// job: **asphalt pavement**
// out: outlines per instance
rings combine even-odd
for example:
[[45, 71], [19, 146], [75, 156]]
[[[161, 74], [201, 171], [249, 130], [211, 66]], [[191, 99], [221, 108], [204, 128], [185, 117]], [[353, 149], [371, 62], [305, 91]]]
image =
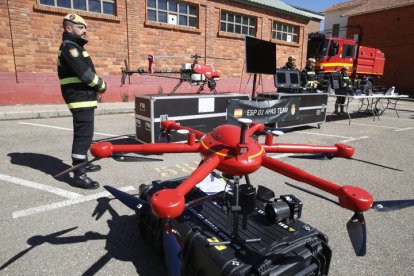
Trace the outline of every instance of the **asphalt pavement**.
[[[162, 259], [143, 238], [137, 230], [137, 219], [133, 212], [111, 196], [102, 187], [93, 191], [78, 189], [69, 185], [70, 177], [53, 178], [55, 174], [71, 166], [70, 151], [72, 139], [72, 121], [64, 105], [50, 106], [30, 106], [0, 107], [0, 115], [9, 117], [0, 121], [0, 192], [1, 196], [0, 221], [0, 275], [167, 275]], [[295, 143], [319, 145], [349, 144], [357, 149], [352, 159], [337, 158], [313, 160], [285, 154], [272, 154], [272, 158], [294, 165], [310, 173], [341, 185], [359, 186], [370, 192], [376, 200], [414, 199], [413, 171], [414, 141], [414, 102], [401, 101], [398, 106], [398, 115], [392, 110], [386, 110], [379, 120], [371, 116], [354, 116], [350, 126], [346, 115], [328, 116], [328, 121], [319, 129], [313, 126], [300, 128], [274, 139], [281, 143]], [[367, 243], [367, 256], [355, 257], [345, 226], [353, 213], [326, 201], [285, 184], [293, 184], [324, 195], [334, 200], [336, 198], [307, 185], [262, 168], [250, 176], [252, 183], [266, 186], [274, 190], [276, 195], [293, 194], [304, 202], [301, 220], [327, 235], [333, 252], [329, 275], [414, 275], [414, 208], [408, 208], [388, 213], [381, 213], [371, 210], [365, 213], [368, 236]], [[96, 162], [102, 166], [102, 171], [88, 175], [103, 185], [110, 185], [132, 194], [137, 194], [139, 185], [156, 180], [166, 180], [189, 175], [197, 166], [200, 159], [199, 154], [165, 154], [149, 157], [160, 158], [164, 161], [120, 163], [110, 159], [103, 159]], [[105, 114], [96, 117], [94, 140], [118, 143], [134, 143], [135, 127], [134, 104], [130, 102], [112, 104], [106, 103], [98, 105], [97, 114]], [[120, 106], [123, 111], [110, 112]], [[16, 117], [24, 113], [31, 117]], [[333, 106], [330, 101], [329, 115]]]

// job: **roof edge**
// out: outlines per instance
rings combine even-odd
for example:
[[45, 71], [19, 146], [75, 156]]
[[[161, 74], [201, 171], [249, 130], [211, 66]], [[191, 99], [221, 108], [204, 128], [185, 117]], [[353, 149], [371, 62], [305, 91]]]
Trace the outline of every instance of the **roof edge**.
[[354, 13], [353, 14], [353, 10], [351, 10], [343, 14], [341, 14], [341, 17], [345, 17], [356, 16], [360, 15], [369, 14], [377, 12], [390, 10], [392, 9], [401, 8], [407, 6], [413, 5], [413, 3], [403, 3], [405, 4], [396, 5], [391, 7], [385, 8], [380, 8], [367, 11], [356, 12]]
[[[323, 20], [324, 16], [318, 13], [317, 12], [313, 13], [310, 11], [303, 11], [294, 7], [283, 2], [278, 0], [274, 0], [275, 3], [279, 3], [282, 7], [273, 6], [258, 2], [261, 0], [234, 0], [232, 1], [236, 2], [265, 9], [268, 10], [277, 11], [283, 13], [297, 16], [305, 18]], [[285, 10], [283, 7], [284, 5], [286, 8]]]

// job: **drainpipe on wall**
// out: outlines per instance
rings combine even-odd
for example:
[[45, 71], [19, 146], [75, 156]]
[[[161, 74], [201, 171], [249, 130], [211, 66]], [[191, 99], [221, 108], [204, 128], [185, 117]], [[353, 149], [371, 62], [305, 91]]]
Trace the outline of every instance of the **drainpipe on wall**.
[[125, 12], [126, 18], [125, 16], [126, 20], [127, 42], [127, 54], [128, 66], [130, 63], [130, 58], [129, 41], [129, 30], [128, 13], [128, 0], [125, 0]]
[[15, 77], [16, 83], [19, 83], [17, 72], [16, 58], [15, 54], [14, 43], [12, 31], [11, 19], [10, 12], [9, 4], [9, 0], [7, 0], [7, 8], [9, 20], [10, 32], [11, 42], [12, 46], [13, 58], [15, 73]]

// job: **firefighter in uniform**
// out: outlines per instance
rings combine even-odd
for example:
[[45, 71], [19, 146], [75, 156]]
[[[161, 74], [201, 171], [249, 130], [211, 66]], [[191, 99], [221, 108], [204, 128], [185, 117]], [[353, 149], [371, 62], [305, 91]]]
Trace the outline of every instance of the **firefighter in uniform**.
[[288, 60], [284, 66], [282, 67], [281, 68], [281, 69], [286, 70], [298, 70], [298, 69], [296, 65], [296, 58], [294, 56], [290, 56], [289, 55]]
[[[345, 88], [352, 87], [352, 83], [350, 78], [347, 73], [349, 69], [350, 68], [346, 66], [341, 69], [340, 77], [341, 79], [342, 88]], [[339, 114], [338, 110], [340, 109], [340, 113], [344, 113], [344, 109], [346, 97], [337, 97], [336, 100], [335, 105], [335, 109], [333, 114]]]
[[303, 87], [308, 88], [312, 91], [315, 91], [317, 87], [318, 83], [316, 80], [316, 74], [314, 70], [314, 66], [316, 62], [317, 61], [313, 58], [309, 58], [306, 63], [306, 67], [302, 70], [301, 75], [301, 83]]
[[[92, 61], [84, 46], [88, 41], [85, 39], [87, 24], [83, 18], [75, 14], [69, 14], [64, 17], [63, 24], [64, 31], [62, 37], [62, 42], [59, 49], [58, 56], [58, 75], [60, 82], [62, 95], [73, 116], [73, 129], [74, 131], [72, 149], [72, 161], [74, 166], [87, 161], [87, 153], [92, 142], [94, 127], [94, 110], [97, 106], [97, 101], [101, 94], [105, 92], [106, 88], [106, 83], [97, 75]], [[88, 189], [95, 189], [99, 187], [98, 182], [94, 181], [87, 176], [85, 172], [91, 172], [98, 171], [102, 168], [98, 165], [89, 164], [85, 166], [80, 167], [74, 171], [74, 176], [72, 186]]]

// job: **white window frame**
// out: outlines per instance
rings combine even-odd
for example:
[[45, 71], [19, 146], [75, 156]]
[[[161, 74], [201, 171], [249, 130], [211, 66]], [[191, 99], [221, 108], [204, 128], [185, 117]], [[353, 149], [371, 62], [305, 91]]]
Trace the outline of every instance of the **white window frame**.
[[[198, 28], [199, 15], [198, 17], [199, 10], [198, 5], [182, 1], [172, 0], [154, 0], [156, 5], [155, 7], [150, 7], [148, 3], [151, 0], [147, 0], [147, 20], [149, 21], [163, 23], [168, 24], [172, 24], [168, 22], [168, 16], [176, 16], [178, 22], [175, 25], [183, 26], [193, 28]], [[161, 9], [157, 6], [159, 6], [159, 1], [166, 1], [166, 9]], [[159, 13], [166, 13], [166, 21], [160, 21], [159, 17]], [[180, 24], [180, 16], [186, 16], [186, 25]], [[180, 4], [187, 5], [187, 9], [185, 13], [180, 11]], [[178, 4], [176, 11], [170, 9], [170, 3], [174, 3]], [[155, 20], [151, 19], [149, 15], [150, 12], [155, 12]], [[196, 8], [195, 14], [190, 14], [190, 7]], [[195, 23], [194, 26], [190, 24], [190, 19], [195, 19]]]
[[[245, 35], [256, 37], [257, 27], [256, 29], [257, 18], [252, 16], [248, 16], [227, 11], [223, 10], [222, 9], [220, 17], [220, 31], [229, 33]], [[237, 22], [237, 17], [240, 17], [240, 22]], [[240, 31], [236, 31], [236, 27], [238, 27]], [[243, 30], [247, 30], [247, 33], [244, 33]], [[224, 28], [222, 27], [224, 23]], [[247, 19], [247, 24], [246, 22]]]
[[[272, 39], [282, 41], [299, 44], [299, 26], [297, 26], [276, 21], [273, 21], [272, 28]], [[279, 30], [278, 26], [280, 26]]]
[[[102, 14], [112, 15], [116, 15], [117, 10], [116, 9], [116, 0], [95, 0], [100, 2], [100, 12], [92, 11], [89, 10], [89, 0], [85, 0], [86, 6], [86, 10], [74, 8], [74, 2], [78, 1], [76, 0], [69, 0], [70, 2], [70, 7], [66, 7], [58, 6], [58, 0], [53, 0], [53, 5], [49, 4], [42, 3], [42, 0], [39, 0], [39, 4], [42, 5], [49, 6], [53, 6], [59, 8], [66, 8], [71, 9], [88, 12], [92, 12]], [[113, 4], [114, 8], [114, 13], [112, 14], [103, 12], [103, 6], [104, 2]]]

